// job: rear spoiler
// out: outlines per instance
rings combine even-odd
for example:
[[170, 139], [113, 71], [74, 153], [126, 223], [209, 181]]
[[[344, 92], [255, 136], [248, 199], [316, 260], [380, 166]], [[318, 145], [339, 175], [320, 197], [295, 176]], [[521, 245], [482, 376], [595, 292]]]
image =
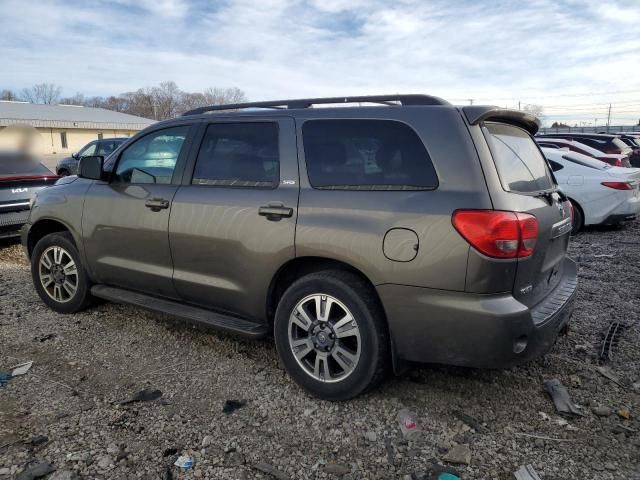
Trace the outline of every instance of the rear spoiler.
[[532, 135], [536, 134], [541, 125], [539, 120], [534, 116], [526, 112], [515, 110], [505, 109], [493, 106], [468, 106], [460, 108], [471, 125], [476, 125], [484, 121], [490, 121], [501, 122], [516, 125], [526, 130]]

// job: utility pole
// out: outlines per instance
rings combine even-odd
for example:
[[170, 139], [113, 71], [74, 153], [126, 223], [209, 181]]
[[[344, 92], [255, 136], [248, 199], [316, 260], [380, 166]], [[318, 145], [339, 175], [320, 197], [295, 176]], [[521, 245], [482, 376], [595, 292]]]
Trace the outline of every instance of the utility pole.
[[611, 102], [609, 105], [607, 120], [607, 133], [609, 133], [610, 120], [611, 114]]
[[472, 105], [473, 105], [474, 100], [473, 99], [469, 99], [469, 104]]
[[518, 101], [518, 109], [520, 112], [521, 108], [521, 103], [522, 102]]

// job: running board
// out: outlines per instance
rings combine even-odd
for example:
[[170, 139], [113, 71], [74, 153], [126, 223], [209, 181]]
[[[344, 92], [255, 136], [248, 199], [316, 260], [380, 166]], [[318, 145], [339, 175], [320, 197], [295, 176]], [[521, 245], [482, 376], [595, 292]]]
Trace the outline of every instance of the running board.
[[130, 304], [144, 308], [155, 312], [167, 314], [189, 322], [214, 328], [223, 331], [248, 337], [257, 338], [266, 336], [269, 328], [264, 324], [260, 324], [189, 305], [119, 288], [102, 285], [94, 285], [91, 289], [91, 294], [95, 296], [112, 302]]

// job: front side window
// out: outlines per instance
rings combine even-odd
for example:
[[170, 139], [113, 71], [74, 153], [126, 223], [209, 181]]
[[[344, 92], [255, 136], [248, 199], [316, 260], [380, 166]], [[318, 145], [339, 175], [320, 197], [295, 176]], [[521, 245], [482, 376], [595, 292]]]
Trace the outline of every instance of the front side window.
[[111, 141], [101, 141], [98, 148], [97, 154], [106, 157], [114, 151], [117, 145], [115, 142]]
[[437, 187], [438, 181], [432, 162], [421, 140], [409, 126], [400, 122], [384, 120], [364, 120], [347, 119], [343, 120], [310, 120], [305, 122], [302, 129], [305, 156], [309, 180], [313, 188], [348, 190], [414, 190], [433, 189]]
[[112, 181], [118, 183], [137, 183], [147, 184], [151, 183], [166, 184], [170, 183], [182, 148], [190, 126], [179, 126], [153, 132], [139, 139], [124, 150], [120, 156]]
[[508, 191], [524, 193], [531, 193], [553, 189], [553, 181], [545, 159], [529, 133], [522, 129], [512, 125], [497, 123], [485, 123], [484, 129], [490, 148], [503, 188]]
[[94, 155], [96, 150], [96, 143], [91, 143], [82, 150], [79, 152], [78, 156], [81, 157]]
[[252, 187], [273, 188], [277, 186], [279, 179], [279, 164], [278, 127], [276, 123], [268, 122], [247, 123], [230, 123], [210, 124], [207, 128], [198, 155], [193, 177], [192, 184], [199, 185], [240, 187]]

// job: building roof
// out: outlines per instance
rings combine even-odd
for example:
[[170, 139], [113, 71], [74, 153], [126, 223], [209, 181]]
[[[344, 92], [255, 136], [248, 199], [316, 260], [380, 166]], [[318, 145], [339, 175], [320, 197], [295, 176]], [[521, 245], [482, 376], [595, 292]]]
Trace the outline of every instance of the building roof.
[[50, 105], [34, 104], [26, 102], [0, 101], [0, 126], [19, 125], [29, 125], [35, 127], [59, 128], [140, 130], [156, 121], [150, 119], [99, 108], [65, 105]]

